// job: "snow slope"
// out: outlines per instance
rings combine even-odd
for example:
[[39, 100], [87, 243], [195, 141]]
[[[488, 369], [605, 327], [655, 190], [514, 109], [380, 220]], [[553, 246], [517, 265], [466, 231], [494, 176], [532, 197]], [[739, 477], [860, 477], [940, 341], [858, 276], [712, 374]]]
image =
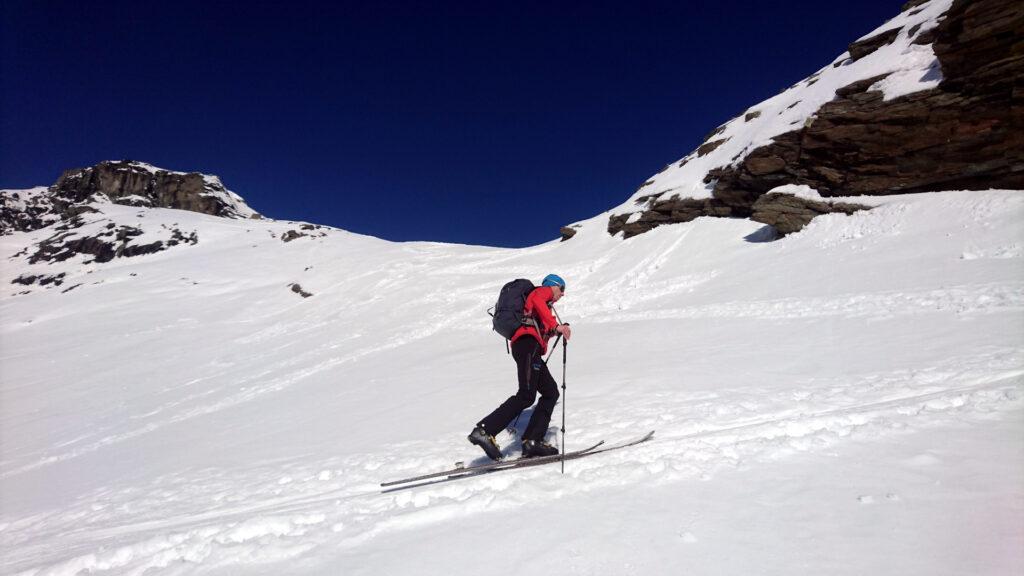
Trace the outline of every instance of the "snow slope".
[[[171, 227], [197, 233], [198, 243], [99, 265], [76, 259], [31, 267], [14, 255], [50, 230], [0, 237], [0, 437], [0, 549], [4, 574], [466, 574], [479, 572], [597, 574], [1011, 574], [1024, 567], [1024, 237], [1024, 195], [1011, 190], [884, 197], [872, 211], [819, 217], [802, 231], [773, 243], [750, 221], [706, 218], [657, 229], [626, 241], [606, 235], [600, 216], [568, 242], [516, 249], [385, 241], [331, 229], [283, 243], [294, 222], [222, 219], [179, 211], [104, 205], [87, 226], [132, 225], [156, 236]], [[559, 312], [575, 328], [566, 363], [568, 447], [625, 439], [655, 428], [656, 438], [643, 446], [556, 466], [514, 471], [381, 493], [379, 482], [482, 459], [465, 438], [473, 424], [514, 390], [514, 368], [485, 313], [502, 283], [517, 276], [538, 279], [553, 271], [569, 281]], [[66, 274], [62, 286], [17, 286], [14, 277], [41, 271]], [[499, 441], [515, 456], [519, 444], [504, 433]], [[550, 362], [561, 380], [560, 350]]]
[[812, 119], [822, 106], [836, 97], [836, 90], [862, 80], [885, 76], [867, 89], [883, 91], [885, 100], [936, 87], [942, 80], [941, 67], [930, 44], [915, 44], [914, 40], [937, 25], [952, 4], [952, 0], [931, 0], [916, 8], [901, 13], [858, 40], [868, 39], [896, 28], [901, 29], [893, 41], [858, 59], [852, 59], [849, 52], [844, 52], [824, 67], [775, 96], [752, 106], [718, 128], [708, 142], [723, 141], [718, 147], [703, 155], [696, 150], [683, 158], [667, 165], [662, 171], [648, 179], [628, 200], [608, 213], [612, 215], [638, 213], [638, 199], [654, 196], [703, 199], [712, 197], [713, 184], [704, 184], [705, 175], [712, 169], [739, 165], [749, 153], [769, 143], [777, 136], [800, 128]]

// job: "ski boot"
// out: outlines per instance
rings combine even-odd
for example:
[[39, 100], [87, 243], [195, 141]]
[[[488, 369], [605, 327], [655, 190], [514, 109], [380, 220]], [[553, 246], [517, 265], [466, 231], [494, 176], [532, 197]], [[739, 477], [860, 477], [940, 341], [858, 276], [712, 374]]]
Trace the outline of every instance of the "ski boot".
[[524, 458], [529, 458], [547, 456], [551, 456], [559, 454], [559, 449], [542, 440], [524, 440], [522, 443], [522, 454]]
[[502, 453], [494, 437], [487, 433], [482, 426], [478, 425], [473, 430], [467, 437], [470, 442], [478, 446], [493, 460], [498, 461], [502, 459]]

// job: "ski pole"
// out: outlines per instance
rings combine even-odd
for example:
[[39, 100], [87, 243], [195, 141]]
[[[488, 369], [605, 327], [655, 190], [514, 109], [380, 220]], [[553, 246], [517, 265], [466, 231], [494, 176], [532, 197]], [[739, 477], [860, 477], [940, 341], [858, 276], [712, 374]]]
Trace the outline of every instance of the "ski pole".
[[563, 341], [563, 370], [562, 393], [562, 425], [561, 429], [562, 437], [562, 447], [561, 472], [564, 476], [564, 457], [566, 444], [565, 443], [565, 434], [566, 430], [565, 425], [566, 403], [566, 359], [568, 338]]
[[552, 347], [551, 351], [548, 356], [544, 361], [545, 366], [546, 365], [557, 349], [559, 341], [562, 337], [562, 334], [559, 333], [553, 346]]

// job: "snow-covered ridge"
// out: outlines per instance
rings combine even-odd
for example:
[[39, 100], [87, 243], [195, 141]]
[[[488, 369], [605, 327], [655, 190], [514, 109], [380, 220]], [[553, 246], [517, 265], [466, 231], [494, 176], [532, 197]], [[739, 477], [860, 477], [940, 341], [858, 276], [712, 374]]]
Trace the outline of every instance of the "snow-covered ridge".
[[[66, 171], [51, 188], [54, 194], [79, 201], [104, 200], [131, 205], [184, 209], [230, 218], [250, 218], [258, 215], [239, 195], [227, 189], [217, 176], [191, 172], [170, 171], [143, 162], [127, 161], [105, 161], [88, 168]], [[204, 197], [206, 201], [196, 201], [195, 196]]]
[[891, 42], [856, 60], [847, 51], [807, 78], [779, 94], [753, 106], [718, 128], [702, 149], [713, 148], [706, 152], [696, 150], [653, 176], [624, 203], [610, 211], [612, 215], [632, 213], [638, 209], [637, 199], [660, 195], [677, 195], [683, 198], [703, 199], [711, 197], [712, 185], [704, 183], [705, 177], [713, 168], [738, 165], [749, 152], [771, 142], [776, 136], [793, 130], [809, 122], [822, 105], [836, 98], [836, 90], [862, 80], [883, 75], [887, 77], [875, 83], [871, 88], [882, 90], [888, 99], [935, 87], [942, 79], [937, 60], [930, 44], [914, 44], [914, 39], [936, 26], [939, 20], [950, 8], [953, 0], [934, 0], [904, 12], [861, 38], [867, 39], [899, 27], [899, 34]]
[[[62, 262], [95, 265], [126, 257], [150, 255], [179, 246], [195, 246], [200, 240], [198, 229], [177, 223], [193, 220], [186, 213], [197, 213], [213, 217], [240, 220], [263, 219], [239, 195], [226, 188], [218, 177], [204, 174], [169, 171], [145, 163], [132, 161], [104, 161], [92, 167], [65, 171], [53, 186], [0, 191], [0, 235], [29, 233], [18, 237], [27, 245], [10, 258], [20, 260], [29, 267], [10, 282], [23, 286], [18, 294], [30, 293], [34, 287], [60, 288], [64, 293], [82, 284], [65, 285], [67, 271], [54, 271], [52, 264]], [[281, 240], [287, 242], [301, 237], [326, 234], [325, 227], [302, 223], [282, 222]], [[151, 225], [158, 211], [171, 211], [172, 215], [158, 226]], [[185, 212], [174, 217], [173, 212]]]
[[[163, 230], [151, 230], [104, 216], [113, 205], [140, 209], [176, 209], [232, 219], [262, 218], [239, 195], [226, 188], [218, 177], [204, 174], [169, 171], [145, 163], [132, 161], [104, 161], [92, 167], [65, 171], [54, 185], [23, 190], [0, 190], [0, 235], [44, 230], [49, 232], [19, 254], [30, 263], [46, 264], [80, 256], [101, 264], [115, 258], [153, 253], [181, 244], [195, 244], [198, 240], [197, 234], [166, 225]], [[39, 282], [59, 286], [61, 282], [55, 275], [43, 270], [37, 270], [21, 277], [21, 283], [30, 285]]]
[[[184, 172], [174, 171], [163, 168], [160, 168], [145, 162], [137, 161], [131, 160], [133, 161], [120, 161], [131, 168], [146, 171], [155, 174], [159, 172], [165, 172], [171, 174], [184, 175], [188, 173]], [[115, 163], [119, 161], [113, 160], [107, 160], [106, 163]]]

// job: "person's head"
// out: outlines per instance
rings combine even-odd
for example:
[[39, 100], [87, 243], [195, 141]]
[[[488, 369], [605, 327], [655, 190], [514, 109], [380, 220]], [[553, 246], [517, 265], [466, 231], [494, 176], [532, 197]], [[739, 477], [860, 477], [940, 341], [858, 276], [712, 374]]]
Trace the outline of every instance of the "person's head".
[[542, 286], [552, 287], [553, 301], [558, 301], [565, 292], [565, 281], [559, 276], [555, 274], [549, 274], [542, 280]]

